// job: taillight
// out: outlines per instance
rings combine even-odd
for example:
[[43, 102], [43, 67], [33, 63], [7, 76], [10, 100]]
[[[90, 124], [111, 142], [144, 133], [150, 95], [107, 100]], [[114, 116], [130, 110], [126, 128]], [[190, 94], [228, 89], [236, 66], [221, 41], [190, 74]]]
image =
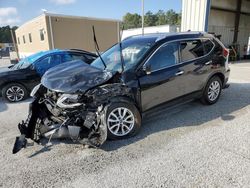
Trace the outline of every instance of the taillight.
[[227, 58], [229, 54], [229, 50], [225, 48], [223, 50], [223, 54], [224, 58]]

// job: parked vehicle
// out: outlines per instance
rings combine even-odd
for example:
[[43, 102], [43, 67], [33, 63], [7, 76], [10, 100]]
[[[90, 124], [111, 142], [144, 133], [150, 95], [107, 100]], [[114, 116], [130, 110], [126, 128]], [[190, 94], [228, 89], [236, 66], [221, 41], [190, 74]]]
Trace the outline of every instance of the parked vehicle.
[[10, 102], [17, 102], [27, 98], [30, 92], [36, 85], [40, 83], [41, 76], [45, 73], [48, 69], [60, 64], [76, 59], [79, 59], [87, 63], [91, 63], [92, 61], [96, 59], [96, 55], [89, 52], [74, 49], [72, 50], [64, 50], [54, 49], [56, 50], [43, 51], [27, 57], [23, 59], [18, 63], [9, 67], [0, 69], [0, 92], [4, 98]]
[[17, 137], [13, 152], [14, 153], [18, 152], [26, 143], [26, 138], [30, 138], [38, 142], [42, 137], [51, 138], [69, 137], [82, 143], [97, 147], [103, 144], [106, 139], [117, 139], [126, 138], [134, 135], [140, 130], [142, 113], [152, 108], [165, 103], [193, 98], [201, 99], [204, 104], [213, 104], [217, 102], [220, 96], [222, 89], [228, 87], [227, 83], [230, 70], [228, 66], [228, 51], [218, 39], [207, 33], [196, 33], [190, 32], [186, 33], [166, 34], [154, 34], [141, 36], [134, 36], [126, 39], [120, 43], [115, 45], [105, 52], [90, 65], [77, 62], [73, 66], [69, 66], [72, 62], [66, 63], [53, 68], [46, 72], [40, 83], [32, 92], [34, 99], [30, 108], [30, 113], [27, 121], [18, 125], [22, 136]]

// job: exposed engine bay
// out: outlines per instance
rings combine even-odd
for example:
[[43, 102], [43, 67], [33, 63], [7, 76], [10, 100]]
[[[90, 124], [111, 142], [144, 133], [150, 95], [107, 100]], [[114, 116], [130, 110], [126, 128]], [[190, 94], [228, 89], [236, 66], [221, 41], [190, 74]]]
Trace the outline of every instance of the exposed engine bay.
[[[107, 82], [113, 75], [109, 77], [103, 76], [104, 79], [101, 79], [100, 69], [92, 68], [88, 65], [83, 65], [91, 70], [91, 76], [95, 76], [95, 73], [100, 76], [91, 83], [92, 87], [85, 87], [85, 90], [75, 90], [72, 92], [65, 93], [63, 89], [63, 81], [67, 86], [72, 85], [68, 79], [64, 78], [64, 81], [60, 80], [60, 83], [55, 80], [52, 81], [60, 85], [60, 89], [54, 90], [50, 89], [49, 84], [52, 84], [46, 78], [52, 73], [54, 78], [59, 78], [55, 75], [55, 70], [48, 71], [45, 75], [45, 77], [40, 85], [36, 86], [31, 93], [31, 95], [34, 99], [30, 105], [29, 114], [27, 120], [22, 122], [18, 126], [21, 136], [17, 137], [12, 153], [16, 153], [26, 146], [27, 142], [27, 139], [31, 139], [39, 144], [42, 138], [47, 138], [49, 144], [51, 139], [56, 138], [69, 138], [80, 143], [95, 147], [101, 146], [107, 140], [107, 129], [105, 115], [107, 109], [111, 101], [109, 100], [117, 96], [129, 96], [130, 89], [120, 82], [114, 83]], [[76, 80], [70, 79], [76, 85]], [[65, 69], [70, 69], [67, 67], [64, 65]], [[63, 66], [58, 68], [62, 70]], [[81, 83], [84, 81], [80, 78]], [[91, 80], [89, 75], [88, 80]], [[102, 82], [106, 82], [103, 85]]]

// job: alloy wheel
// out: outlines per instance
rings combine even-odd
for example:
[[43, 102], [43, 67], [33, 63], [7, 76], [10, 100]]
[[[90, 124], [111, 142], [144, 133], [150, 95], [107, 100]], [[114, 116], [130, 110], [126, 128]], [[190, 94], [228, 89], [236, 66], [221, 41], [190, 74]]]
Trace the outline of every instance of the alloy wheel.
[[124, 136], [130, 133], [130, 131], [134, 128], [135, 122], [135, 118], [132, 112], [127, 108], [123, 107], [120, 107], [113, 109], [109, 115], [108, 114], [107, 122], [107, 126], [109, 130], [113, 135], [120, 136]]
[[221, 87], [219, 82], [216, 80], [212, 82], [209, 87], [208, 92], [208, 97], [210, 101], [215, 101], [218, 97], [219, 96]]
[[11, 86], [11, 87], [7, 89], [6, 94], [6, 96], [10, 101], [15, 102], [21, 101], [24, 97], [25, 96], [25, 92], [21, 87], [17, 86]]

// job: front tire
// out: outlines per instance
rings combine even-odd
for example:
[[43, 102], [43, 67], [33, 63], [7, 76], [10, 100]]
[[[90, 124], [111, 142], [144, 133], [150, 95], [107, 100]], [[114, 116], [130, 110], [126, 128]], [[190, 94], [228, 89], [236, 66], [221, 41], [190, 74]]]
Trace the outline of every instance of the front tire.
[[213, 76], [208, 82], [204, 90], [203, 95], [201, 99], [201, 102], [204, 104], [210, 105], [215, 104], [218, 100], [220, 96], [222, 89], [222, 83], [221, 79], [217, 76]]
[[122, 139], [127, 138], [133, 136], [139, 131], [141, 124], [141, 116], [137, 108], [133, 104], [124, 102], [118, 102], [116, 103], [111, 103], [106, 112], [106, 118], [108, 134], [108, 138], [113, 140], [116, 139]]
[[23, 100], [27, 98], [28, 97], [28, 93], [26, 88], [22, 85], [17, 83], [13, 83], [6, 85], [2, 90], [2, 95], [4, 98], [6, 100], [13, 103], [14, 102], [18, 102]]

